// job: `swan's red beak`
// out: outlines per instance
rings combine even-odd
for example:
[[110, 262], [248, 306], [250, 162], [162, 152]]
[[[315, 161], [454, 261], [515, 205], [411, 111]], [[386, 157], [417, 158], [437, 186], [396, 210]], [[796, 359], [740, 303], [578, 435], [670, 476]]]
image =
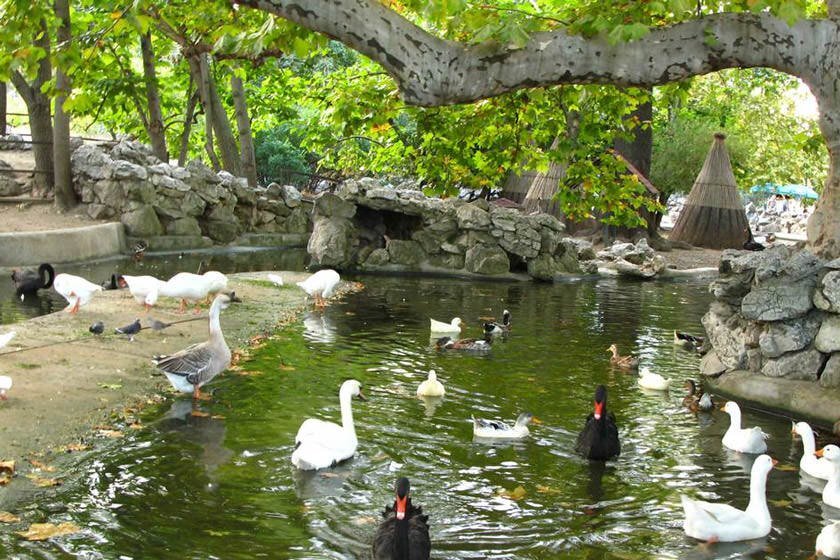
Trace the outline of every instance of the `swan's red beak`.
[[594, 417], [597, 421], [598, 420], [602, 417], [603, 414], [604, 404], [603, 402], [597, 402], [597, 400], [594, 404]]
[[408, 496], [407, 495], [403, 497], [396, 496], [396, 520], [404, 520], [406, 513]]
[[822, 458], [824, 454], [824, 448], [823, 448], [814, 452], [814, 455], [819, 458]]

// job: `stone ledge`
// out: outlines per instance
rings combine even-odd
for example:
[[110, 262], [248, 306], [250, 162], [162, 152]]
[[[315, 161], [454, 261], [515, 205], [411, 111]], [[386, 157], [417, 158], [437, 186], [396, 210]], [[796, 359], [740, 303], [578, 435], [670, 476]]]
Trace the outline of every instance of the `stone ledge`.
[[310, 236], [309, 232], [305, 234], [295, 233], [247, 233], [240, 236], [233, 245], [239, 246], [258, 247], [306, 247]]
[[124, 226], [120, 223], [114, 222], [83, 227], [40, 231], [0, 233], [0, 266], [22, 266], [37, 265], [44, 262], [55, 263], [63, 263], [97, 259], [122, 253], [125, 246]]

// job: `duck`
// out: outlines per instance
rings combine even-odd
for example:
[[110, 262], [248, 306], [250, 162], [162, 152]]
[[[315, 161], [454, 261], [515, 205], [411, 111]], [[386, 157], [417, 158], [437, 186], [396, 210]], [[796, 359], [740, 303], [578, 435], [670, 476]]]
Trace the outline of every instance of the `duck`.
[[159, 296], [160, 289], [164, 283], [160, 280], [152, 276], [147, 275], [141, 276], [117, 275], [116, 279], [119, 287], [123, 288], [127, 287], [137, 303], [142, 304], [147, 311], [156, 304]]
[[365, 400], [360, 382], [353, 379], [342, 382], [339, 393], [342, 425], [311, 418], [304, 421], [300, 427], [295, 438], [295, 449], [291, 458], [292, 464], [300, 470], [317, 470], [330, 467], [352, 457], [355, 453], [358, 443], [353, 418], [351, 402], [353, 397], [357, 397], [361, 400]]
[[588, 415], [583, 429], [578, 436], [575, 451], [588, 460], [605, 461], [620, 455], [620, 444], [617, 425], [613, 414], [607, 411], [607, 388], [603, 385], [597, 385], [594, 396], [594, 411]]
[[487, 339], [475, 339], [473, 338], [453, 340], [451, 337], [446, 336], [437, 339], [435, 342], [435, 346], [436, 350], [451, 350], [472, 351], [481, 352], [490, 350], [491, 346], [491, 342]]
[[760, 454], [766, 452], [767, 448], [765, 440], [768, 436], [759, 427], [747, 428], [741, 429], [741, 411], [739, 405], [734, 401], [728, 401], [725, 405], [723, 410], [730, 415], [730, 425], [723, 437], [722, 442], [724, 446], [732, 450], [744, 453]]
[[0, 400], [7, 400], [8, 398], [7, 392], [12, 388], [13, 382], [11, 377], [3, 375], [0, 375]]
[[1, 349], [8, 345], [11, 340], [16, 336], [17, 332], [15, 331], [10, 331], [6, 333], [1, 335], [0, 336], [0, 349]]
[[326, 300], [333, 295], [340, 281], [340, 275], [335, 270], [329, 269], [324, 269], [316, 272], [303, 281], [295, 283], [310, 296], [314, 298], [316, 307], [326, 307]]
[[25, 297], [35, 295], [39, 289], [48, 289], [53, 285], [55, 277], [55, 271], [52, 265], [48, 263], [41, 263], [36, 271], [32, 269], [14, 269], [10, 275], [15, 286], [16, 295], [23, 301]]
[[776, 462], [769, 455], [763, 454], [757, 457], [752, 466], [750, 480], [750, 499], [746, 510], [740, 510], [727, 504], [720, 504], [691, 499], [684, 495], [680, 495], [685, 516], [683, 527], [687, 536], [709, 542], [732, 542], [762, 538], [770, 533], [772, 523], [766, 500], [766, 478]]
[[793, 424], [793, 432], [801, 436], [803, 445], [803, 454], [800, 460], [800, 470], [813, 477], [825, 480], [829, 479], [833, 471], [833, 466], [830, 461], [816, 456], [815, 452], [816, 448], [813, 430], [807, 422], [801, 421]]
[[695, 383], [692, 379], [687, 379], [683, 387], [689, 392], [683, 399], [683, 405], [693, 412], [702, 411], [707, 412], [713, 409], [714, 404], [710, 394], [708, 393], [699, 392]]
[[638, 369], [639, 365], [639, 359], [631, 355], [625, 356], [621, 356], [619, 353], [616, 345], [612, 344], [606, 351], [613, 353], [610, 359], [610, 363], [615, 366], [624, 369]]
[[144, 240], [139, 240], [133, 245], [132, 250], [132, 259], [136, 262], [142, 261], [148, 248], [148, 243]]
[[60, 273], [55, 277], [53, 285], [56, 291], [68, 301], [68, 305], [64, 310], [70, 313], [77, 313], [80, 307], [88, 303], [96, 292], [101, 292], [103, 288], [99, 285], [93, 283], [81, 277], [64, 273]]
[[640, 386], [647, 389], [662, 391], [667, 391], [672, 380], [664, 378], [662, 375], [652, 372], [647, 366], [641, 368], [640, 374], [637, 381]]
[[826, 446], [815, 453], [819, 457], [826, 459], [833, 469], [822, 492], [822, 499], [825, 504], [840, 509], [840, 447], [832, 444]]
[[674, 344], [688, 350], [694, 351], [702, 347], [705, 341], [704, 337], [693, 335], [675, 330], [673, 331], [674, 337]]
[[384, 520], [379, 526], [374, 537], [372, 548], [372, 555], [374, 560], [426, 560], [430, 558], [431, 546], [428, 523], [428, 516], [422, 514], [422, 507], [411, 504], [410, 483], [409, 478], [401, 477], [395, 483], [395, 499], [393, 507], [386, 507], [383, 513]]
[[528, 425], [534, 417], [530, 412], [523, 412], [517, 418], [514, 425], [510, 426], [503, 422], [496, 420], [477, 419], [473, 417], [473, 433], [475, 437], [490, 439], [521, 439], [527, 436], [529, 433]]
[[209, 340], [192, 345], [171, 355], [161, 355], [153, 357], [153, 362], [165, 375], [175, 389], [185, 393], [193, 393], [193, 400], [203, 399], [199, 388], [209, 382], [230, 365], [231, 359], [231, 352], [225, 340], [220, 324], [220, 313], [232, 303], [241, 302], [234, 292], [218, 294], [212, 303], [209, 313]]
[[443, 385], [437, 378], [435, 370], [430, 370], [428, 374], [428, 378], [422, 382], [421, 382], [416, 391], [417, 396], [424, 397], [439, 397], [445, 395], [445, 389]]
[[268, 273], [267, 276], [268, 280], [274, 284], [275, 286], [280, 287], [284, 286], [284, 281], [282, 277], [278, 275], [272, 273]]
[[509, 310], [505, 309], [502, 315], [502, 323], [494, 322], [484, 322], [484, 332], [494, 336], [503, 335], [510, 332], [511, 324], [511, 315]]
[[208, 301], [220, 293], [227, 290], [228, 280], [226, 275], [218, 271], [213, 270], [203, 273], [202, 275], [208, 283], [208, 293], [207, 295]]
[[196, 302], [195, 314], [201, 311], [197, 304], [207, 297], [211, 286], [209, 279], [201, 275], [188, 272], [181, 272], [176, 274], [166, 281], [161, 283], [158, 290], [159, 295], [181, 299], [181, 304], [178, 311], [180, 313], [184, 312], [188, 301]]
[[457, 317], [455, 317], [448, 323], [440, 321], [430, 318], [430, 329], [431, 333], [439, 333], [460, 334], [463, 323], [461, 319]]
[[822, 555], [827, 558], [834, 559], [840, 559], [840, 521], [837, 521], [824, 527], [817, 537], [815, 545], [815, 557]]

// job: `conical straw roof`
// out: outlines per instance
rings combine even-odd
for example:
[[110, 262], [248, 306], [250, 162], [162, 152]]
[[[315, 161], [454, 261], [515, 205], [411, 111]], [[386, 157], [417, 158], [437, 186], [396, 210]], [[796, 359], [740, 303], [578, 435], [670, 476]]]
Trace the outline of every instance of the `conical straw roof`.
[[749, 225], [724, 143], [725, 135], [717, 132], [703, 166], [692, 188], [686, 203], [675, 224], [669, 238], [673, 240], [683, 241], [692, 245], [718, 249], [729, 248], [741, 249], [748, 236]]

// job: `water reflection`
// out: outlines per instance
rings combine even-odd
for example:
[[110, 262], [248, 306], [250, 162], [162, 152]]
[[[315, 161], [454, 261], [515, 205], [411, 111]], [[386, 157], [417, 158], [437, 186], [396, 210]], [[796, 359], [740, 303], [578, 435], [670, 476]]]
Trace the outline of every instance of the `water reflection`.
[[176, 399], [157, 424], [157, 429], [166, 432], [175, 433], [185, 441], [201, 447], [201, 454], [197, 459], [214, 486], [217, 479], [216, 473], [220, 466], [226, 464], [233, 457], [233, 451], [224, 446], [226, 431], [224, 419], [218, 416], [196, 409], [192, 401], [186, 398]]
[[302, 320], [304, 328], [304, 337], [309, 341], [328, 344], [334, 342], [336, 338], [336, 328], [330, 317], [328, 316], [327, 311], [322, 310], [320, 311], [312, 311], [306, 312]]

